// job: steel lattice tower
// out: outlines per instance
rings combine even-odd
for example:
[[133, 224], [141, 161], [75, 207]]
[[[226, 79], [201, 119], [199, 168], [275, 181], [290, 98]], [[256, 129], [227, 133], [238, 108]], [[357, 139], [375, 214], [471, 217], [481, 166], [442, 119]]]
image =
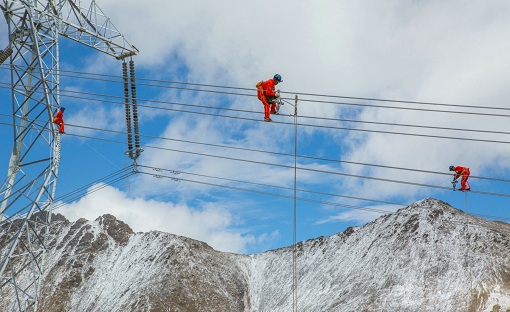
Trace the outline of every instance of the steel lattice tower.
[[[124, 37], [113, 25], [110, 20], [98, 7], [95, 0], [16, 0], [0, 0], [0, 7], [7, 21], [9, 42], [5, 49], [0, 51], [0, 62], [10, 66], [13, 134], [13, 145], [6, 179], [0, 188], [0, 304], [4, 306], [8, 305], [12, 311], [36, 311], [39, 298], [41, 278], [43, 274], [46, 245], [46, 236], [49, 230], [60, 161], [60, 135], [56, 126], [51, 122], [56, 112], [60, 107], [59, 84], [59, 36], [71, 39], [121, 60], [137, 54], [138, 50], [127, 42]], [[2, 99], [1, 105], [8, 103], [8, 99]]]

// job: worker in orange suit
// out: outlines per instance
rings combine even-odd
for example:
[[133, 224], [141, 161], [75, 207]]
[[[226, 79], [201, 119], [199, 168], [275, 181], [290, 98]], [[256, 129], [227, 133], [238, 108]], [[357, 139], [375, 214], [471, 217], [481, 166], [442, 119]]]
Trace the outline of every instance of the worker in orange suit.
[[264, 121], [271, 122], [270, 114], [276, 114], [276, 104], [277, 90], [276, 92], [275, 87], [278, 83], [282, 82], [282, 78], [279, 74], [275, 74], [274, 77], [266, 81], [259, 82], [256, 86], [258, 91], [257, 95], [259, 100], [263, 103], [264, 107]]
[[454, 182], [461, 176], [462, 176], [461, 183], [461, 191], [468, 191], [470, 190], [470, 186], [468, 182], [468, 180], [470, 173], [470, 169], [466, 167], [458, 166], [450, 166], [449, 169], [451, 171], [455, 171]]
[[63, 116], [65, 109], [64, 107], [61, 107], [57, 114], [55, 116], [52, 122], [58, 125], [59, 125], [59, 133], [63, 134], [64, 133], [64, 123]]

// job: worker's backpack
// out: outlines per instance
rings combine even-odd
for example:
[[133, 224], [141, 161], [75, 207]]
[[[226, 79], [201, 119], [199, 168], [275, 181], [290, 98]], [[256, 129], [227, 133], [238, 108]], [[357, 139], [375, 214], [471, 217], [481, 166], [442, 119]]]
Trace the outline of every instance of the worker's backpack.
[[259, 81], [256, 85], [256, 88], [260, 90], [261, 88], [262, 90], [262, 87], [263, 81]]

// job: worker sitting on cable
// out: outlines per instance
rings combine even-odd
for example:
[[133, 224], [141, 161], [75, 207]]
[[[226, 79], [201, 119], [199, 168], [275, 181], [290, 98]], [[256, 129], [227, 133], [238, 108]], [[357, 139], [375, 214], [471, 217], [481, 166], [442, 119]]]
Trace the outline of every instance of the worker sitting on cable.
[[449, 169], [450, 171], [454, 171], [455, 173], [453, 181], [455, 182], [460, 176], [462, 176], [461, 185], [461, 191], [468, 191], [470, 190], [470, 186], [468, 182], [468, 180], [470, 173], [470, 169], [466, 167], [458, 166], [450, 166]]
[[275, 86], [280, 82], [282, 82], [282, 78], [279, 74], [275, 74], [274, 77], [266, 81], [260, 81], [256, 86], [258, 91], [257, 95], [259, 100], [263, 103], [264, 107], [264, 121], [271, 122], [270, 114], [277, 114], [276, 107], [276, 99], [279, 92], [275, 90]]
[[53, 123], [59, 125], [59, 133], [65, 133], [64, 130], [64, 123], [63, 116], [65, 109], [66, 108], [62, 107], [60, 109], [53, 119]]

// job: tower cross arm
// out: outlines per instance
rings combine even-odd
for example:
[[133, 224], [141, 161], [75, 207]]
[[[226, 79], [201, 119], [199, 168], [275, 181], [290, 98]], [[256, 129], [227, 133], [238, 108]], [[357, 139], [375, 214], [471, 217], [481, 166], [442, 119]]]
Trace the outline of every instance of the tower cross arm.
[[[61, 23], [59, 31], [60, 35], [95, 49], [119, 59], [123, 59], [138, 54], [139, 50], [125, 39], [124, 35], [120, 33], [110, 20], [97, 5], [95, 0], [64, 0], [55, 5], [52, 11], [61, 16]], [[89, 2], [88, 6], [84, 5]]]

